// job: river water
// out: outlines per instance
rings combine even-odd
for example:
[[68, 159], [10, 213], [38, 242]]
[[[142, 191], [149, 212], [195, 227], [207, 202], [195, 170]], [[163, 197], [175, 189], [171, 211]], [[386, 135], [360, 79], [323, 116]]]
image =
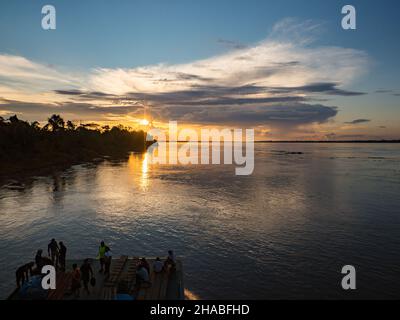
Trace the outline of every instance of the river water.
[[[103, 240], [111, 247], [114, 256], [125, 254], [143, 256], [165, 256], [168, 249], [173, 249], [183, 262], [185, 287], [195, 296], [208, 299], [353, 298], [400, 298], [400, 144], [321, 144], [259, 143], [255, 145], [255, 170], [251, 176], [236, 176], [233, 165], [150, 165], [146, 154], [132, 154], [126, 159], [104, 161], [79, 165], [44, 176], [24, 178], [25, 190], [0, 189], [0, 297], [5, 298], [14, 288], [16, 267], [33, 259], [36, 250], [41, 247], [46, 251], [49, 240], [54, 237], [67, 245], [69, 258], [95, 257], [99, 242]], [[344, 265], [353, 265], [357, 272], [357, 291], [344, 291], [341, 287], [341, 270]]]

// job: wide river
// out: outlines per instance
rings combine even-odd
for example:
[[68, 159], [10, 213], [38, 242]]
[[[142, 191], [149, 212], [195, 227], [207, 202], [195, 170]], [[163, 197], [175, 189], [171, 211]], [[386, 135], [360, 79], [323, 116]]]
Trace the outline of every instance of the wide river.
[[[111, 247], [114, 257], [123, 254], [142, 256], [165, 256], [168, 249], [173, 249], [183, 262], [185, 287], [195, 296], [206, 299], [243, 298], [255, 299], [308, 298], [400, 298], [400, 144], [323, 144], [257, 143], [255, 147], [255, 170], [251, 176], [236, 176], [233, 165], [149, 165], [147, 154], [133, 154], [125, 160], [107, 160], [94, 164], [82, 164], [44, 176], [24, 178], [25, 190], [0, 189], [0, 297], [5, 298], [15, 287], [15, 268], [33, 259], [36, 249], [41, 248], [47, 251], [47, 244], [52, 237], [64, 241], [68, 248], [68, 258], [96, 257], [98, 244], [102, 239]], [[356, 291], [346, 291], [341, 288], [342, 270], [343, 265], [353, 265], [356, 269]]]

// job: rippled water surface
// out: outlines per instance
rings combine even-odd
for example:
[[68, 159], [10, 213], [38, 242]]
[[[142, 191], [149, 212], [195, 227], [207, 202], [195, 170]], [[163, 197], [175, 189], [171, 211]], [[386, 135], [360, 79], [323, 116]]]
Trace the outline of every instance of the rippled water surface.
[[[235, 176], [233, 165], [198, 166], [188, 165], [149, 165], [145, 154], [132, 154], [128, 160], [108, 160], [95, 164], [83, 164], [45, 176], [24, 178], [25, 190], [0, 189], [0, 296], [5, 298], [14, 287], [15, 268], [31, 259], [38, 248], [47, 249], [48, 240], [53, 237], [66, 243], [70, 257], [95, 256], [98, 242], [104, 239], [112, 248], [115, 256], [121, 254], [150, 256], [163, 255], [170, 247], [183, 259], [185, 287], [201, 298], [350, 298], [354, 297], [377, 298], [400, 298], [400, 144], [263, 144], [255, 144], [255, 170], [252, 176]], [[353, 264], [357, 270], [357, 291], [345, 293], [340, 286], [342, 265]]]

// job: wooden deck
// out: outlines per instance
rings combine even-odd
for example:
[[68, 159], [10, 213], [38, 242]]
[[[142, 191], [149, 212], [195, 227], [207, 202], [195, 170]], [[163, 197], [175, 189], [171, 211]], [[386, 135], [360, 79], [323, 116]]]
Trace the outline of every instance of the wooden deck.
[[[89, 295], [81, 286], [79, 298], [71, 294], [72, 266], [75, 262], [80, 267], [84, 260], [67, 260], [65, 272], [57, 272], [56, 286], [56, 290], [49, 290], [47, 296], [47, 300], [118, 300], [119, 294], [129, 294], [135, 300], [184, 300], [183, 272], [181, 260], [177, 260], [175, 270], [169, 269], [160, 273], [155, 273], [152, 269], [155, 258], [146, 258], [150, 265], [150, 284], [143, 284], [139, 289], [136, 285], [136, 272], [139, 261], [138, 257], [122, 256], [118, 258], [113, 258], [111, 265], [110, 276], [106, 280], [104, 274], [99, 272], [100, 266], [98, 260], [92, 260], [92, 267], [96, 280], [96, 284], [94, 287], [89, 284]], [[9, 299], [18, 299], [18, 293], [14, 292]]]

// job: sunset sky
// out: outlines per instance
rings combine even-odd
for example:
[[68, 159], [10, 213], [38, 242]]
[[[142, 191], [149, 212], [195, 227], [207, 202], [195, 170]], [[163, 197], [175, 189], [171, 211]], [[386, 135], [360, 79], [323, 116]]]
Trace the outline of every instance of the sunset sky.
[[[315, 139], [347, 140], [370, 139], [400, 139], [400, 62], [399, 25], [400, 4], [396, 1], [247, 1], [117, 1], [13, 1], [0, 2], [0, 116], [6, 118], [16, 113], [20, 119], [45, 121], [53, 112], [75, 121], [123, 124], [135, 127], [163, 127], [172, 119], [184, 127], [255, 128], [257, 140]], [[341, 25], [341, 7], [350, 3], [357, 9], [357, 30], [342, 30]], [[57, 15], [57, 29], [45, 31], [41, 27], [41, 7], [46, 4], [55, 5]]]

